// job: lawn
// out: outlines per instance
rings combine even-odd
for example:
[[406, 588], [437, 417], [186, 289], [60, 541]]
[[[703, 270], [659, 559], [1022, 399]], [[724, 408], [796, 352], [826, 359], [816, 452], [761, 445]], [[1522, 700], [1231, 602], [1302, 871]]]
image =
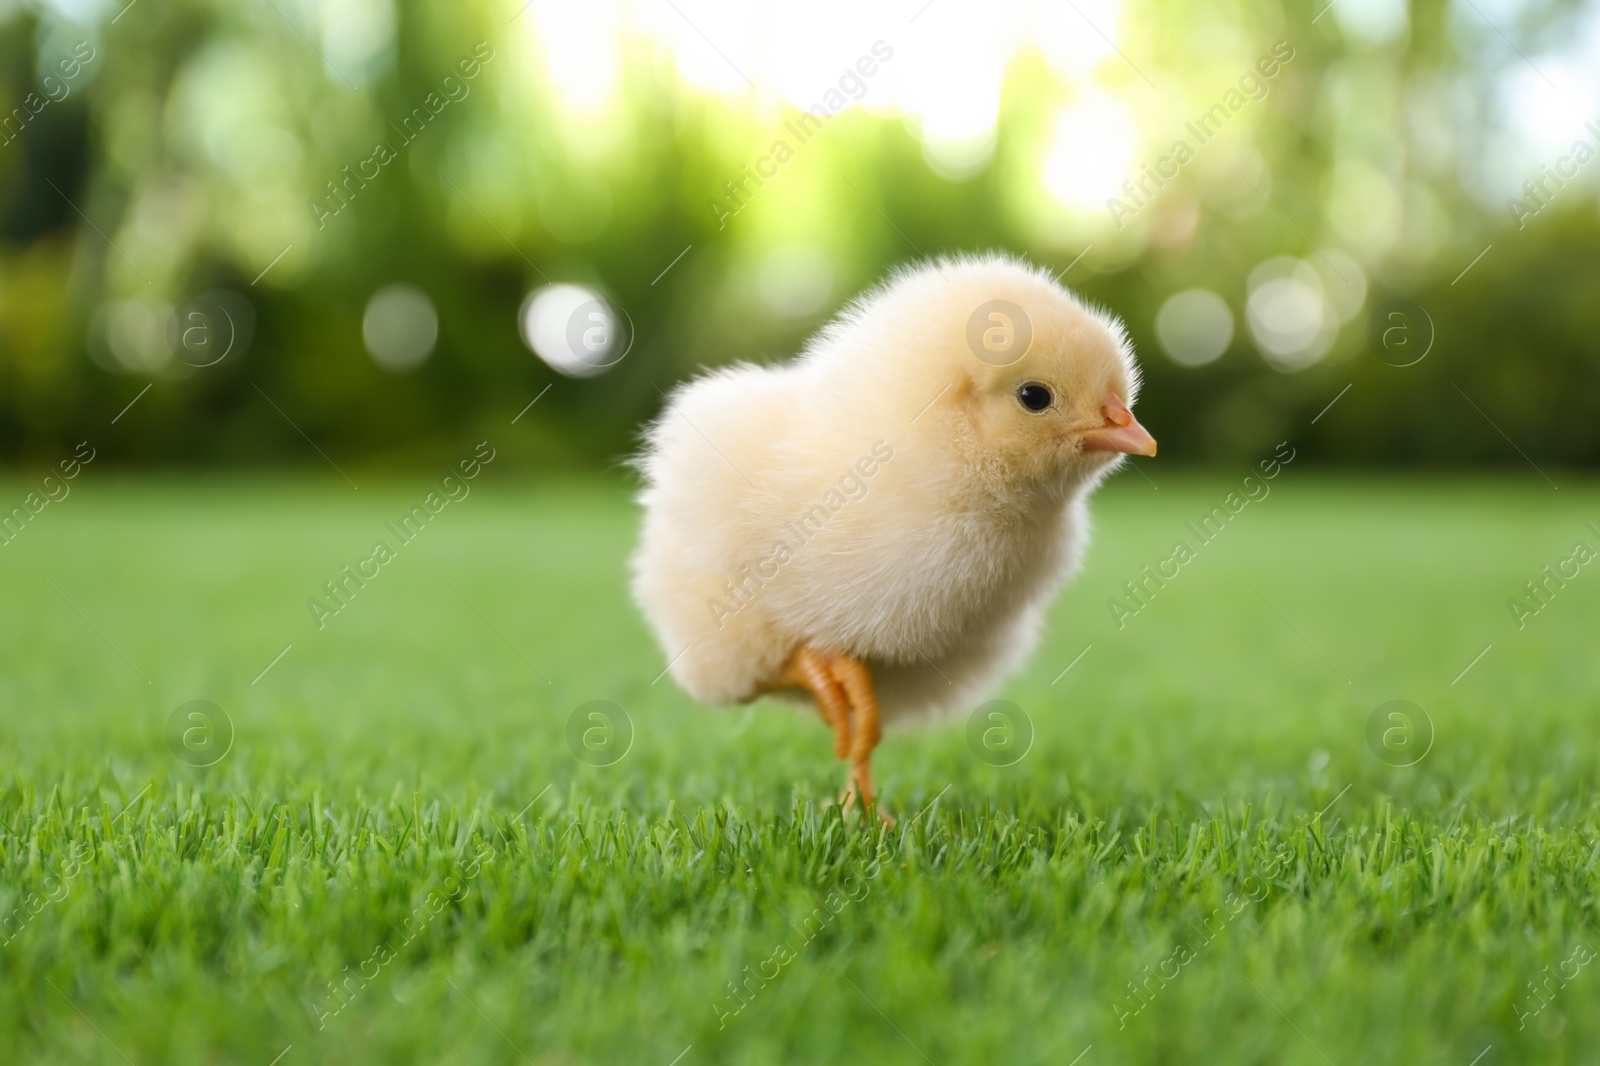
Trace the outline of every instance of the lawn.
[[[778, 707], [704, 708], [675, 690], [625, 591], [635, 514], [620, 481], [529, 483], [497, 463], [406, 545], [385, 529], [431, 488], [420, 480], [128, 479], [91, 467], [0, 553], [0, 1062], [31, 1063], [741, 1063], [1424, 1063], [1593, 1062], [1600, 1031], [1596, 866], [1600, 575], [1586, 566], [1518, 622], [1507, 603], [1585, 542], [1600, 548], [1600, 487], [1567, 473], [1447, 481], [1342, 479], [1291, 466], [1204, 546], [1186, 528], [1238, 486], [1237, 476], [1180, 476], [1155, 463], [1118, 477], [1096, 502], [1097, 535], [1080, 582], [1055, 606], [1044, 647], [1002, 693], [1009, 716], [888, 735], [875, 763], [893, 829], [844, 821], [829, 801], [843, 777], [819, 720]], [[1195, 555], [1118, 628], [1106, 602], [1183, 538]], [[323, 593], [382, 538], [396, 550], [341, 606]], [[1396, 698], [1420, 708], [1408, 719], [1373, 714]], [[32, 487], [15, 478], [0, 486], [5, 507]]]

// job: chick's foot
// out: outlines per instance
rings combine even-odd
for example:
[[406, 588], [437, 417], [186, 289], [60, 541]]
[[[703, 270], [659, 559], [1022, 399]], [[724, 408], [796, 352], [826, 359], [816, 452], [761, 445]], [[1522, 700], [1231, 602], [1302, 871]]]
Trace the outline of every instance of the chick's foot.
[[[796, 648], [772, 682], [771, 688], [792, 687], [808, 691], [815, 699], [820, 714], [834, 731], [834, 750], [837, 757], [850, 759], [847, 781], [838, 801], [845, 811], [851, 809], [859, 797], [864, 810], [876, 809], [876, 796], [870, 769], [871, 755], [881, 737], [879, 710], [869, 671], [865, 664], [847, 655], [821, 650], [805, 643]], [[893, 820], [879, 812], [886, 822]]]
[[834, 655], [830, 663], [832, 674], [843, 689], [852, 712], [852, 742], [849, 754], [851, 764], [845, 788], [839, 801], [847, 812], [858, 796], [867, 811], [876, 807], [876, 797], [871, 775], [870, 762], [872, 753], [881, 738], [879, 708], [868, 669], [864, 663], [845, 655]]

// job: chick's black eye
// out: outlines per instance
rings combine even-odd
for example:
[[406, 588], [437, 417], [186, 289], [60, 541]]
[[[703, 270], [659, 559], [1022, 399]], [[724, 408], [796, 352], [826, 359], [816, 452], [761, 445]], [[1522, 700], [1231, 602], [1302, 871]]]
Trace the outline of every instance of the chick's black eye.
[[1038, 412], [1046, 409], [1052, 404], [1052, 394], [1048, 388], [1040, 384], [1032, 383], [1021, 386], [1017, 391], [1018, 400], [1028, 410]]

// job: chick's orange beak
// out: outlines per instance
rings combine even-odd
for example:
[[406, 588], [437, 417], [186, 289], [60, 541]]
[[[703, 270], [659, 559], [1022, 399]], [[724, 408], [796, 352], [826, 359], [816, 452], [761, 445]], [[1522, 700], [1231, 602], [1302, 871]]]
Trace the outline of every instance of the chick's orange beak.
[[1101, 408], [1106, 422], [1100, 427], [1083, 434], [1084, 450], [1117, 452], [1135, 455], [1154, 456], [1157, 451], [1157, 443], [1151, 435], [1134, 417], [1125, 405], [1113, 395], [1108, 395]]

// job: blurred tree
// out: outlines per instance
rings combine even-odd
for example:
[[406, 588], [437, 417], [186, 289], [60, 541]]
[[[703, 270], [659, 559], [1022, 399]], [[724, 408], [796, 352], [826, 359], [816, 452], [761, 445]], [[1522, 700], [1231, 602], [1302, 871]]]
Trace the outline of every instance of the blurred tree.
[[[779, 31], [757, 48], [754, 11], [545, 4], [174, 0], [162, 5], [0, 4], [0, 454], [17, 463], [50, 462], [88, 435], [110, 462], [195, 465], [319, 462], [300, 433], [342, 460], [408, 464], [451, 456], [461, 437], [493, 436], [516, 463], [590, 468], [616, 461], [673, 384], [702, 365], [789, 355], [844, 300], [908, 258], [998, 247], [1029, 256], [1126, 319], [1147, 370], [1140, 417], [1159, 432], [1165, 459], [1243, 462], [1290, 436], [1314, 459], [1379, 465], [1517, 463], [1588, 463], [1600, 458], [1596, 162], [1543, 191], [1531, 216], [1499, 206], [1583, 137], [1594, 84], [1526, 102], [1562, 47], [1600, 37], [1595, 11], [1569, 3], [1527, 4], [1497, 25], [1469, 4], [1357, 4], [1310, 14], [1264, 5], [1096, 4], [1064, 13], [1028, 5], [873, 12], [766, 12]], [[605, 300], [633, 346], [608, 373], [564, 378], [527, 350], [518, 323], [529, 291], [554, 283], [580, 284]], [[427, 294], [438, 340], [421, 366], [398, 373], [369, 356], [363, 327], [373, 293], [399, 281]], [[1195, 287], [1220, 295], [1233, 324], [1219, 358], [1195, 367], [1170, 360], [1155, 324], [1170, 296]], [[1407, 328], [1433, 337], [1426, 359], [1404, 368], [1368, 340], [1371, 316], [1399, 297], [1423, 309]], [[799, 102], [862, 99], [796, 136]], [[1529, 140], [1526, 115], [1558, 113]], [[1169, 163], [1181, 139], [1193, 159]]]

